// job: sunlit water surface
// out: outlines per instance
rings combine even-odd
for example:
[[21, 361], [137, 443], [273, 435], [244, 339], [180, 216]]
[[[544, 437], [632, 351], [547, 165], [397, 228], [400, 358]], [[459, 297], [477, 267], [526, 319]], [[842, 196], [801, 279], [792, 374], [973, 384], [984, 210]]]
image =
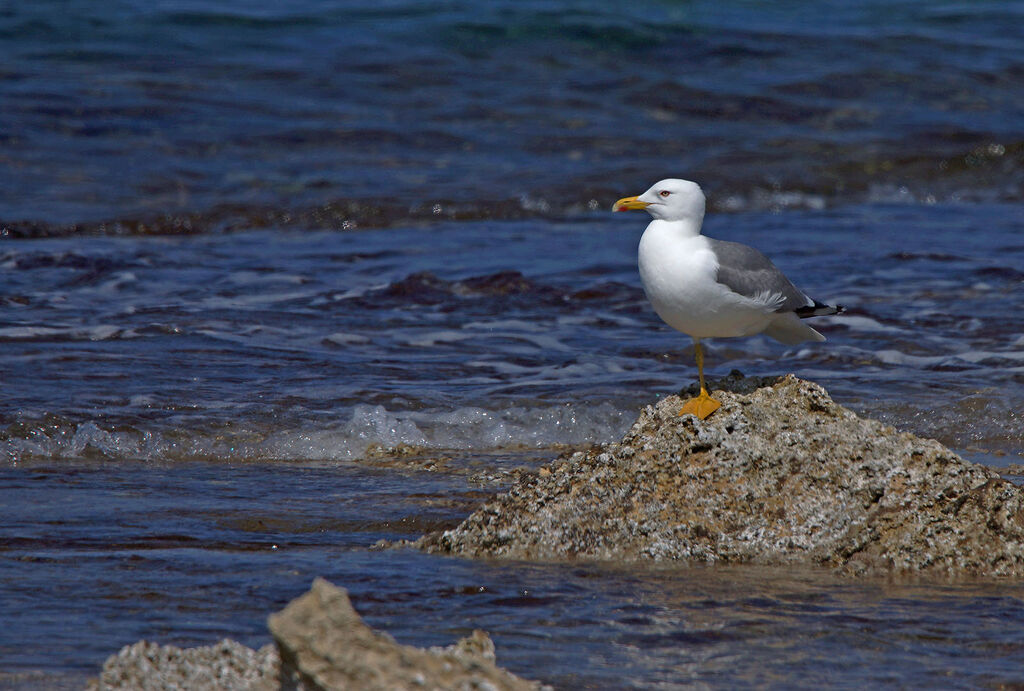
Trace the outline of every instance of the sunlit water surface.
[[264, 619], [323, 576], [348, 589], [369, 623], [412, 645], [445, 644], [477, 627], [492, 632], [501, 665], [562, 688], [777, 685], [972, 687], [1024, 683], [1024, 594], [1015, 583], [904, 584], [841, 581], [821, 572], [738, 567], [502, 564], [369, 549], [381, 539], [411, 538], [456, 523], [516, 477], [568, 448], [618, 439], [643, 406], [694, 382], [693, 348], [654, 316], [639, 287], [634, 256], [645, 216], [607, 213], [611, 202], [668, 175], [698, 179], [709, 194], [708, 235], [758, 246], [812, 297], [848, 306], [846, 316], [814, 320], [829, 341], [789, 348], [762, 338], [708, 341], [709, 374], [796, 374], [824, 385], [839, 403], [905, 430], [937, 438], [969, 459], [998, 466], [1021, 462], [1024, 434], [1024, 106], [1021, 2], [930, 3], [826, 2], [797, 7], [739, 2], [444, 2], [192, 2], [185, 0], [19, 3], [0, 13], [0, 461], [0, 687], [78, 689], [110, 653], [141, 638], [182, 645], [208, 644], [228, 635], [253, 646], [268, 642]]

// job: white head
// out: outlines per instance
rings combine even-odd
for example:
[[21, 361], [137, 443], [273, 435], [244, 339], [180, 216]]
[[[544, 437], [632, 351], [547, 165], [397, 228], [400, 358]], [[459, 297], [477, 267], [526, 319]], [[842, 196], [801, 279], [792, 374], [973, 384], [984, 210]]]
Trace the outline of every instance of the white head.
[[677, 179], [665, 179], [656, 183], [642, 195], [621, 199], [614, 204], [613, 211], [621, 211], [642, 209], [647, 211], [653, 218], [666, 221], [688, 221], [696, 224], [699, 229], [705, 213], [705, 196], [698, 184], [687, 180]]

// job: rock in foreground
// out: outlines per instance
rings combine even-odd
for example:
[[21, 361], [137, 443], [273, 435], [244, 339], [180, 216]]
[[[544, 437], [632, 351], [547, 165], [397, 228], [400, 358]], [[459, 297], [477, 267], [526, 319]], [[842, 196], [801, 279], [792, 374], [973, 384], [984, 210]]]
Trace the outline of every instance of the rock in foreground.
[[449, 648], [425, 650], [399, 644], [386, 634], [375, 632], [363, 623], [352, 607], [345, 592], [322, 579], [316, 579], [310, 592], [294, 601], [283, 611], [270, 617], [269, 625], [281, 656], [281, 676], [286, 688], [290, 685], [308, 689], [487, 689], [517, 691], [538, 689], [539, 685], [519, 678], [495, 665], [494, 646], [487, 634], [479, 630]]
[[100, 678], [89, 685], [91, 691], [187, 689], [191, 691], [319, 691], [407, 689], [524, 691], [544, 688], [538, 684], [517, 677], [495, 665], [494, 645], [485, 632], [478, 631], [446, 648], [421, 649], [399, 644], [386, 634], [375, 632], [364, 623], [352, 607], [345, 591], [317, 578], [310, 592], [289, 604], [283, 611], [271, 616], [268, 623], [278, 646], [266, 645], [257, 652], [229, 639], [214, 646], [184, 649], [141, 641], [125, 648], [105, 662]]
[[89, 685], [90, 691], [163, 691], [169, 689], [195, 689], [199, 690], [234, 689], [249, 691], [269, 691], [278, 689], [279, 658], [273, 646], [267, 645], [256, 651], [234, 641], [226, 639], [216, 645], [185, 649], [142, 641], [126, 647], [106, 661], [99, 679]]
[[557, 460], [479, 509], [455, 529], [423, 537], [417, 544], [430, 551], [470, 556], [544, 560], [582, 559], [638, 559], [773, 563], [814, 563], [859, 573], [872, 571], [1024, 576], [1024, 492], [984, 466], [967, 462], [934, 440], [922, 439], [862, 418], [832, 401], [821, 386], [789, 376], [778, 379], [741, 379], [716, 394], [723, 407], [705, 421], [677, 415], [683, 400], [673, 395], [645, 409], [622, 441]]

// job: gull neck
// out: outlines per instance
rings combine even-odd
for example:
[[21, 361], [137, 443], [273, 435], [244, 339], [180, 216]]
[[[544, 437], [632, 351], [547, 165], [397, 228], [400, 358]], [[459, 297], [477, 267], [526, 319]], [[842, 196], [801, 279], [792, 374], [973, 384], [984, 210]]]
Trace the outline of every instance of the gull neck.
[[647, 231], [652, 231], [658, 233], [668, 233], [680, 237], [695, 237], [701, 234], [702, 222], [694, 219], [668, 220], [660, 219], [653, 219], [647, 227]]

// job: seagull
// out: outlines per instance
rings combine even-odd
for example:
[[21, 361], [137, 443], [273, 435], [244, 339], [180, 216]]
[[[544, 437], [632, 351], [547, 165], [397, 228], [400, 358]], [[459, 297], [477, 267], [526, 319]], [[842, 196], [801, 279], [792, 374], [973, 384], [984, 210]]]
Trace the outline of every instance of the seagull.
[[702, 338], [743, 337], [762, 333], [784, 344], [827, 340], [819, 332], [802, 322], [802, 318], [839, 314], [845, 310], [842, 306], [825, 304], [811, 298], [795, 287], [765, 255], [751, 246], [702, 236], [701, 231], [705, 210], [705, 196], [698, 184], [683, 179], [666, 179], [656, 183], [641, 195], [619, 199], [612, 211], [645, 210], [653, 217], [639, 242], [638, 267], [645, 292], [655, 311], [665, 323], [693, 339], [700, 386], [700, 395], [686, 402], [679, 414], [693, 414], [703, 421], [722, 405], [709, 395], [704, 382]]

